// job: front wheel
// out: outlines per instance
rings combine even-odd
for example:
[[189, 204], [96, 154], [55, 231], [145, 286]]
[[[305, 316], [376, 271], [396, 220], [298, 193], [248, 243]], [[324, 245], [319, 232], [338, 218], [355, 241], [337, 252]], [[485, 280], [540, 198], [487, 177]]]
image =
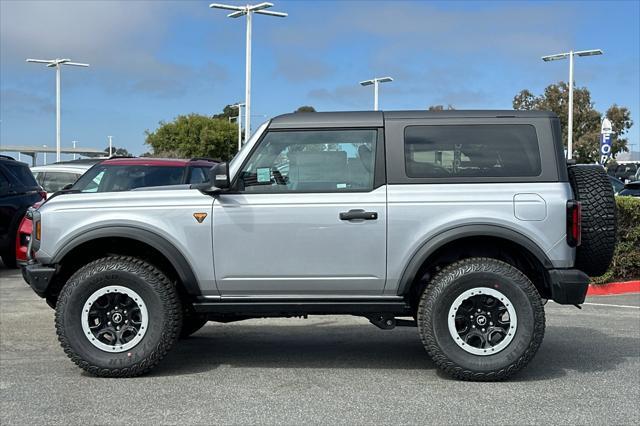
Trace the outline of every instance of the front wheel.
[[418, 327], [423, 344], [437, 366], [452, 377], [464, 380], [488, 381], [506, 379], [521, 369], [532, 359], [543, 339], [545, 326], [544, 308], [537, 290], [528, 278], [516, 268], [502, 261], [486, 258], [472, 258], [456, 262], [442, 270], [428, 285], [421, 296], [418, 308]]
[[147, 262], [132, 257], [112, 256], [93, 261], [76, 272], [64, 286], [57, 301], [55, 320], [58, 338], [66, 354], [80, 367], [94, 375], [108, 377], [131, 377], [146, 373], [162, 359], [177, 340], [182, 326], [182, 310], [176, 289], [163, 273]]

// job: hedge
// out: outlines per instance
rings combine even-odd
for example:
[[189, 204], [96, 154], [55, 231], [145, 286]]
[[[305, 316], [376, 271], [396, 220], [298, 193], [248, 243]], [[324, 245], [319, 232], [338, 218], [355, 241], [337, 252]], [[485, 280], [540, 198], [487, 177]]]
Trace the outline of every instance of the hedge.
[[617, 236], [617, 243], [612, 262], [608, 271], [602, 276], [593, 278], [593, 283], [598, 284], [602, 284], [610, 282], [636, 280], [640, 279], [640, 197], [617, 196], [616, 198], [617, 206], [617, 219], [618, 223]]

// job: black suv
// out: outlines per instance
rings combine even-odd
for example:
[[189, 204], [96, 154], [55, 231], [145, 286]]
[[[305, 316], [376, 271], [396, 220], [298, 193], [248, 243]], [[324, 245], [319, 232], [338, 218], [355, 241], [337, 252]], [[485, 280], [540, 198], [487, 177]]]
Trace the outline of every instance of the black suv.
[[15, 254], [15, 239], [18, 226], [28, 207], [41, 200], [46, 196], [36, 181], [26, 163], [19, 162], [8, 156], [0, 155], [0, 254], [2, 261], [6, 267], [15, 267], [16, 263]]

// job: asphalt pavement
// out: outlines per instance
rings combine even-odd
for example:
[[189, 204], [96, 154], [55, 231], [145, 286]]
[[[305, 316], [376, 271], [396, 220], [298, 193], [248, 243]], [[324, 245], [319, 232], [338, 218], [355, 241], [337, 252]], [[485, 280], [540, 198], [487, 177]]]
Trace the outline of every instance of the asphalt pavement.
[[640, 294], [589, 298], [582, 310], [548, 303], [546, 337], [536, 357], [521, 373], [504, 383], [469, 383], [452, 380], [438, 372], [422, 348], [416, 329], [402, 327], [387, 331], [380, 330], [363, 319], [345, 316], [318, 316], [307, 319], [250, 320], [225, 325], [210, 323], [192, 337], [181, 342], [150, 375], [132, 379], [103, 379], [90, 376], [68, 360], [58, 344], [53, 325], [53, 311], [26, 286], [17, 270], [0, 269], [0, 424], [238, 424], [553, 424], [639, 424], [640, 416]]

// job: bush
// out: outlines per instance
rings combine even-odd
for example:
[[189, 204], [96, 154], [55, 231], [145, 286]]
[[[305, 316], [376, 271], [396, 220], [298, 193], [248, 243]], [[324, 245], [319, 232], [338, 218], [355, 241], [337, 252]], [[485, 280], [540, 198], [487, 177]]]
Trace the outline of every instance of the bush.
[[617, 233], [617, 243], [612, 262], [608, 271], [602, 276], [593, 278], [593, 282], [597, 284], [602, 284], [610, 282], [635, 280], [640, 279], [640, 198], [620, 196], [616, 197], [618, 226]]

